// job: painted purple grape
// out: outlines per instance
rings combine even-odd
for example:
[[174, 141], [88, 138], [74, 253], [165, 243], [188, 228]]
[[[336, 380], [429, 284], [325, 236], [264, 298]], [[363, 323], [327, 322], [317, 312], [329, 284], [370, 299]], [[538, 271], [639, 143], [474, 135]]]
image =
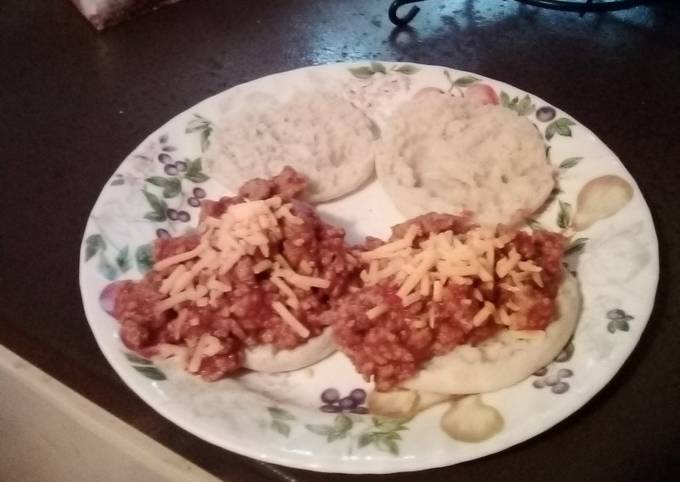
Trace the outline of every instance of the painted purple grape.
[[554, 108], [547, 106], [539, 108], [536, 112], [536, 116], [539, 121], [543, 122], [547, 122], [551, 120], [556, 116], [556, 112]]
[[543, 379], [537, 379], [533, 381], [532, 385], [536, 388], [541, 389], [545, 387], [545, 383]]
[[565, 382], [560, 382], [551, 387], [551, 391], [556, 394], [561, 394], [567, 392], [569, 388], [569, 384]]
[[161, 162], [163, 164], [171, 164], [173, 160], [171, 156], [168, 154], [164, 153], [160, 153], [157, 158], [159, 162]]
[[163, 239], [171, 237], [170, 236], [169, 232], [167, 230], [160, 228], [156, 230], [156, 235], [159, 239]]
[[168, 175], [170, 176], [174, 176], [178, 174], [178, 170], [176, 166], [172, 164], [166, 164], [164, 168], [164, 172]]
[[354, 399], [353, 399], [349, 396], [343, 398], [339, 401], [339, 405], [341, 409], [346, 410], [350, 410], [356, 407], [358, 405], [357, 404]]
[[99, 299], [99, 303], [102, 309], [108, 314], [113, 316], [115, 305], [115, 301], [119, 290], [126, 281], [118, 281], [109, 284], [104, 288], [100, 294]]
[[326, 405], [321, 406], [320, 409], [322, 412], [331, 413], [336, 413], [341, 411], [340, 407], [336, 405], [324, 404]]
[[205, 198], [207, 194], [205, 190], [203, 188], [199, 187], [195, 187], [193, 190], [193, 194], [195, 198], [201, 199]]
[[553, 374], [548, 376], [544, 378], [545, 384], [548, 386], [554, 386], [558, 383], [560, 382], [559, 378], [557, 375]]
[[179, 218], [179, 214], [177, 210], [172, 208], [168, 208], [166, 212], [167, 218], [173, 221], [180, 219]]
[[187, 169], [187, 163], [183, 161], [177, 161], [175, 164], [176, 167], [179, 172], [185, 172]]
[[363, 415], [368, 413], [368, 409], [366, 407], [362, 406], [358, 406], [350, 410], [351, 413]]
[[358, 388], [351, 391], [349, 397], [353, 399], [356, 403], [358, 405], [360, 405], [364, 403], [367, 397], [366, 391], [360, 388]]
[[329, 388], [325, 390], [324, 390], [321, 395], [321, 401], [330, 404], [337, 402], [340, 398], [340, 394], [338, 390], [334, 388]]
[[187, 211], [183, 211], [183, 210], [178, 212], [178, 220], [182, 222], [188, 222], [190, 219], [191, 218], [189, 213]]
[[559, 370], [558, 369], [557, 375], [558, 377], [563, 378], [567, 378], [573, 376], [573, 372], [571, 369], [563, 368]]
[[189, 197], [187, 201], [188, 204], [193, 207], [199, 207], [201, 203], [200, 200], [194, 197]]
[[539, 376], [543, 376], [547, 374], [547, 367], [544, 367], [539, 369], [532, 375]]

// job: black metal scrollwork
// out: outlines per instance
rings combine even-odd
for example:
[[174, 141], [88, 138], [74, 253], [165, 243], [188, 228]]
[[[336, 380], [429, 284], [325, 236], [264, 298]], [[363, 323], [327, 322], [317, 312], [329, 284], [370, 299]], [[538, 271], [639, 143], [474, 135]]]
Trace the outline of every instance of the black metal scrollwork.
[[[617, 10], [629, 8], [645, 3], [645, 0], [608, 0], [596, 2], [593, 0], [584, 0], [579, 2], [566, 0], [515, 0], [524, 4], [556, 10], [579, 12], [582, 15], [587, 12], [601, 12]], [[413, 5], [403, 17], [399, 16], [397, 11], [401, 7], [408, 4], [421, 2], [425, 0], [394, 0], [389, 7], [388, 13], [390, 21], [396, 26], [401, 27], [408, 25], [419, 12], [420, 8]]]
[[390, 6], [388, 11], [388, 15], [390, 20], [394, 25], [399, 26], [405, 26], [409, 24], [418, 13], [420, 9], [417, 5], [410, 8], [408, 12], [402, 17], [399, 16], [397, 11], [401, 7], [408, 4], [415, 3], [423, 1], [424, 0], [394, 0]]

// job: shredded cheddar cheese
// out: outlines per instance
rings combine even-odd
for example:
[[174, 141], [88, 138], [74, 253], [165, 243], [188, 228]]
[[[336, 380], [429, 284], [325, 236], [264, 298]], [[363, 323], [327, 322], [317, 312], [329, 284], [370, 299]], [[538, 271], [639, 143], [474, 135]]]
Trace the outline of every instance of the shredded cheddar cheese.
[[[543, 287], [542, 268], [530, 260], [524, 260], [514, 246], [506, 247], [516, 236], [510, 233], [498, 234], [494, 230], [479, 228], [458, 235], [448, 231], [430, 235], [425, 239], [417, 239], [421, 234], [417, 226], [411, 225], [402, 238], [393, 240], [374, 249], [362, 253], [361, 257], [367, 266], [360, 274], [362, 281], [370, 287], [386, 280], [397, 287], [397, 295], [401, 300], [401, 305], [406, 307], [421, 299], [431, 299], [435, 304], [443, 301], [446, 287], [456, 285], [468, 286], [476, 283], [470, 295], [482, 306], [471, 320], [478, 327], [490, 318], [499, 324], [512, 326], [520, 309], [519, 299], [528, 288], [527, 283], [532, 282], [539, 287]], [[497, 306], [487, 300], [484, 294], [493, 292], [496, 286], [508, 292], [508, 300]], [[366, 313], [370, 320], [386, 312], [381, 304], [370, 309]], [[466, 299], [462, 303], [469, 306], [474, 300]], [[428, 319], [430, 326], [434, 315], [430, 312]]]
[[[281, 254], [271, 252], [270, 243], [281, 238], [280, 221], [301, 225], [305, 221], [291, 212], [292, 204], [283, 202], [279, 196], [263, 200], [247, 201], [231, 205], [221, 217], [206, 217], [195, 230], [200, 236], [198, 245], [193, 248], [166, 258], [155, 263], [153, 269], [164, 277], [158, 290], [164, 297], [154, 308], [158, 313], [173, 309], [181, 314], [173, 323], [179, 325], [192, 322], [186, 320], [187, 312], [182, 306], [188, 302], [200, 308], [219, 306], [219, 299], [232, 290], [227, 274], [234, 269], [243, 257], [249, 255], [255, 257], [252, 272], [259, 275], [265, 272], [274, 287], [279, 291], [285, 303], [273, 301], [271, 307], [292, 330], [302, 338], [309, 338], [310, 332], [293, 314], [289, 309], [296, 310], [301, 305], [295, 290], [328, 289], [331, 281], [315, 275], [314, 263], [306, 262], [300, 265], [300, 272], [296, 272], [286, 258]], [[220, 349], [215, 343], [216, 338], [205, 335], [193, 343], [186, 354], [188, 371], [195, 372], [199, 369], [202, 357], [210, 356]], [[228, 317], [229, 307], [223, 307], [224, 315]], [[376, 263], [372, 277], [377, 274], [378, 265]], [[417, 233], [410, 234], [412, 242]]]

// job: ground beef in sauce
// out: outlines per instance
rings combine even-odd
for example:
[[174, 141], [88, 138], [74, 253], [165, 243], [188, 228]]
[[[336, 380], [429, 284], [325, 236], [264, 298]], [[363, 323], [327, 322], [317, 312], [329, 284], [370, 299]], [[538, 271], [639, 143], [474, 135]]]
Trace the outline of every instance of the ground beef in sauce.
[[[481, 303], [473, 299], [470, 286], [451, 286], [444, 289], [442, 303], [432, 303], [434, 321], [432, 328], [429, 323], [429, 307], [422, 302], [415, 303], [406, 308], [401, 307], [401, 300], [396, 294], [397, 287], [384, 283], [346, 296], [334, 302], [332, 311], [324, 315], [335, 320], [335, 338], [337, 343], [350, 358], [359, 372], [367, 378], [373, 377], [378, 390], [388, 390], [416, 374], [422, 365], [436, 355], [444, 354], [470, 339], [477, 329], [470, 321], [481, 307]], [[390, 311], [371, 321], [365, 314], [369, 309], [383, 303], [390, 305]]]
[[421, 235], [436, 234], [445, 231], [451, 230], [455, 234], [465, 233], [474, 226], [469, 216], [465, 215], [461, 216], [441, 213], [427, 213], [396, 225], [392, 227], [392, 239], [404, 237], [410, 226], [417, 225], [420, 229]]
[[[497, 287], [491, 290], [476, 282], [472, 285], [445, 285], [442, 302], [418, 301], [406, 308], [401, 307], [401, 300], [396, 294], [397, 287], [387, 281], [333, 301], [331, 310], [323, 315], [334, 322], [336, 342], [353, 362], [357, 370], [368, 380], [373, 380], [380, 391], [390, 390], [414, 375], [432, 357], [448, 353], [457, 346], [465, 343], [478, 344], [503, 329], [490, 318], [480, 326], [474, 327], [471, 320], [484, 304], [475, 298], [473, 291], [477, 287], [485, 299], [494, 302], [501, 302], [508, 292]], [[514, 329], [544, 329], [554, 316], [556, 293], [562, 278], [562, 258], [565, 239], [559, 234], [538, 231], [532, 234], [504, 229], [514, 235], [514, 240], [503, 248], [506, 253], [514, 246], [524, 259], [530, 259], [543, 268], [542, 276], [544, 288], [533, 284], [531, 294], [523, 308], [527, 313], [522, 325]], [[430, 213], [394, 227], [393, 232], [396, 237], [404, 236], [410, 224], [418, 223], [424, 235], [452, 229], [456, 234], [466, 233], [472, 226], [465, 218]], [[388, 312], [370, 321], [365, 312], [379, 304], [386, 304], [391, 308]], [[365, 250], [372, 249], [382, 244], [373, 238], [369, 238]]]
[[216, 201], [208, 200], [202, 200], [200, 218], [201, 221], [207, 217], [219, 217], [226, 212], [229, 206], [243, 202], [247, 200], [260, 200], [275, 196], [279, 196], [285, 202], [291, 201], [302, 195], [307, 186], [307, 179], [290, 167], [286, 165], [279, 174], [270, 180], [266, 179], [256, 178], [248, 181], [243, 184], [239, 190], [237, 196], [225, 196]]
[[[198, 372], [203, 379], [210, 381], [219, 379], [240, 369], [243, 364], [245, 348], [262, 344], [271, 344], [280, 349], [291, 349], [305, 342], [273, 310], [272, 301], [284, 301], [277, 288], [268, 280], [266, 275], [253, 273], [253, 265], [264, 258], [258, 251], [257, 255], [242, 257], [231, 270], [218, 279], [231, 284], [232, 290], [222, 295], [216, 307], [198, 307], [190, 302], [184, 302], [178, 311], [156, 312], [153, 306], [164, 297], [158, 291], [164, 275], [170, 274], [152, 271], [139, 281], [126, 283], [119, 289], [114, 306], [114, 315], [121, 323], [121, 339], [127, 347], [146, 356], [155, 355], [158, 344], [164, 343], [183, 346], [193, 344], [204, 334], [209, 334], [221, 340], [222, 348], [216, 355], [203, 357]], [[230, 205], [243, 201], [245, 197], [254, 200], [276, 195], [293, 202], [292, 213], [303, 220], [303, 224], [294, 224], [282, 218], [280, 225], [282, 238], [270, 243], [271, 254], [283, 254], [291, 265], [301, 274], [325, 278], [331, 283], [327, 289], [314, 288], [308, 291], [292, 287], [300, 303], [297, 309], [289, 308], [293, 315], [308, 328], [312, 337], [320, 334], [330, 321], [323, 316], [331, 299], [344, 295], [353, 287], [357, 287], [360, 264], [344, 244], [344, 231], [321, 221], [311, 205], [291, 198], [299, 194], [305, 187], [305, 179], [289, 168], [271, 180], [257, 179], [244, 184], [237, 197], [225, 197], [216, 202], [203, 201], [202, 216], [221, 216]], [[200, 243], [198, 235], [191, 234], [181, 237], [157, 239], [154, 244], [154, 259], [157, 261], [194, 248]]]

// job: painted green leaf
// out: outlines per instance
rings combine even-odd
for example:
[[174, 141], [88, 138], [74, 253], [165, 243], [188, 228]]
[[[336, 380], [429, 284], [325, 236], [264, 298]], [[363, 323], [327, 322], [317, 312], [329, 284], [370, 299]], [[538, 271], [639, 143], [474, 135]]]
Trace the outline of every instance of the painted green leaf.
[[543, 230], [544, 228], [542, 224], [535, 219], [533, 218], [527, 218], [526, 221], [527, 225], [533, 230]]
[[417, 73], [419, 69], [415, 66], [406, 64], [407, 65], [401, 65], [395, 68], [394, 70], [401, 73], [408, 75], [411, 75]]
[[619, 320], [614, 322], [616, 325], [617, 329], [625, 332], [629, 331], [630, 327], [629, 323], [625, 320]]
[[480, 81], [480, 79], [476, 77], [469, 75], [465, 76], [460, 77], [453, 81], [453, 85], [457, 86], [458, 87], [466, 87]]
[[131, 352], [125, 352], [124, 354], [128, 361], [132, 364], [134, 364], [144, 366], [152, 366], [153, 362], [150, 360], [143, 358], [136, 354]]
[[114, 180], [109, 184], [112, 186], [119, 186], [125, 184], [125, 180], [121, 177]]
[[288, 411], [281, 408], [272, 406], [267, 408], [272, 418], [280, 420], [286, 420], [290, 421], [296, 419], [296, 417]]
[[143, 274], [150, 270], [154, 263], [153, 256], [153, 248], [152, 243], [148, 243], [137, 247], [135, 254], [135, 258], [137, 266], [139, 272]]
[[194, 114], [194, 118], [187, 124], [185, 131], [187, 133], [191, 133], [205, 130], [212, 127], [212, 122], [205, 118], [197, 114]]
[[529, 95], [525, 95], [519, 102], [514, 110], [521, 116], [525, 116], [529, 115], [535, 111], [535, 107], [532, 103]]
[[570, 127], [571, 126], [575, 125], [575, 122], [567, 118], [562, 117], [555, 120], [548, 125], [545, 132], [545, 136], [548, 141], [553, 138], [555, 134], [563, 136], [571, 136], [572, 134]]
[[577, 165], [583, 158], [584, 157], [571, 157], [562, 161], [559, 166], [560, 169], [569, 169]]
[[349, 68], [350, 73], [356, 77], [360, 79], [366, 79], [370, 78], [373, 74], [374, 73], [372, 68], [367, 66], [361, 66], [363, 67], [359, 67]]
[[201, 147], [201, 152], [205, 152], [209, 147], [210, 143], [210, 137], [212, 133], [212, 127], [208, 127], [202, 131], [200, 135]]
[[573, 240], [565, 251], [566, 256], [572, 255], [580, 253], [584, 250], [588, 238], [578, 238]]
[[546, 128], [545, 133], [546, 140], [550, 140], [554, 137], [556, 129], [554, 123], [550, 123]]
[[270, 425], [272, 429], [273, 429], [280, 434], [286, 437], [288, 437], [290, 433], [290, 426], [286, 423], [279, 420], [273, 420]]
[[162, 144], [164, 144], [166, 143], [168, 139], [168, 135], [166, 134], [162, 134], [159, 138], [159, 142]]
[[130, 247], [126, 246], [120, 250], [117, 255], [115, 259], [116, 264], [122, 273], [127, 272], [130, 268], [129, 248]]
[[149, 191], [143, 190], [143, 193], [153, 212], [145, 214], [145, 218], [155, 222], [165, 221], [166, 217], [167, 204], [161, 199]]
[[335, 418], [333, 426], [336, 431], [341, 432], [346, 432], [352, 429], [353, 423], [351, 419], [347, 415], [343, 414], [338, 414]]
[[156, 381], [163, 381], [167, 379], [164, 373], [155, 366], [151, 365], [152, 366], [134, 366], [133, 364], [133, 368], [141, 374], [150, 379]]
[[202, 162], [201, 158], [196, 158], [196, 159], [188, 161], [188, 165], [186, 173], [185, 178], [195, 183], [201, 183], [206, 181], [210, 178], [206, 174], [202, 172]]
[[557, 185], [551, 190], [551, 191], [548, 197], [545, 202], [547, 205], [552, 204], [552, 203], [559, 194], [563, 193], [562, 189]]
[[375, 434], [373, 433], [364, 433], [359, 436], [358, 441], [358, 448], [362, 448], [374, 442], [375, 438]]
[[144, 215], [144, 218], [150, 221], [155, 222], [162, 222], [166, 220], [166, 217], [164, 213], [150, 212], [149, 212]]
[[606, 316], [606, 317], [611, 320], [616, 320], [623, 319], [626, 315], [625, 311], [621, 309], [614, 309], [607, 311]]
[[389, 452], [394, 455], [399, 455], [399, 447], [397, 443], [393, 440], [390, 439], [385, 441], [385, 445], [387, 446]]
[[167, 152], [173, 152], [177, 150], [177, 147], [169, 145], [167, 145], [162, 147], [162, 151]]
[[385, 67], [382, 63], [378, 62], [371, 62], [370, 64], [371, 68], [374, 73], [381, 73], [386, 74], [386, 72], [387, 72]]
[[107, 259], [104, 253], [100, 253], [98, 266], [97, 269], [100, 274], [109, 280], [116, 280], [118, 273], [115, 266]]
[[399, 449], [398, 445], [394, 440], [383, 437], [378, 437], [375, 442], [376, 447], [383, 451], [387, 451], [394, 455], [399, 455]]
[[305, 427], [310, 431], [318, 435], [328, 436], [336, 431], [332, 426], [328, 425], [324, 425], [306, 424]]
[[500, 105], [516, 112], [519, 116], [525, 116], [531, 114], [535, 110], [535, 106], [532, 104], [530, 96], [526, 94], [520, 101], [519, 97], [514, 97], [511, 99], [507, 93], [501, 90], [500, 99]]
[[168, 181], [171, 178], [167, 178], [162, 176], [151, 176], [153, 177], [146, 178], [145, 181], [156, 186], [163, 188], [167, 185]]
[[346, 438], [347, 434], [347, 432], [343, 432], [333, 431], [327, 437], [327, 442], [333, 442], [333, 441], [341, 439]]
[[181, 183], [180, 179], [172, 177], [168, 179], [168, 183], [163, 189], [162, 195], [166, 198], [171, 198], [175, 197], [180, 194], [181, 190]]
[[85, 260], [88, 261], [100, 251], [104, 251], [106, 248], [106, 244], [103, 238], [100, 234], [92, 234], [86, 238], [85, 243]]
[[162, 193], [163, 197], [168, 198], [172, 198], [178, 195], [181, 191], [181, 182], [179, 178], [173, 177], [152, 176], [145, 180], [150, 183], [163, 189]]
[[[630, 330], [630, 326], [628, 322], [633, 318], [627, 315], [623, 318], [613, 319], [607, 323], [607, 330], [611, 333], [615, 333], [617, 330], [626, 332]], [[620, 311], [622, 310], [617, 310]]]
[[575, 125], [575, 123], [569, 119], [565, 118], [560, 118], [555, 121], [557, 133], [562, 136], [571, 136], [572, 133], [569, 127]]
[[168, 178], [161, 176], [151, 176], [153, 177], [146, 178], [145, 181], [149, 183], [162, 188], [166, 186]]
[[571, 205], [568, 203], [563, 201], [559, 201], [559, 207], [557, 219], [557, 224], [559, 228], [566, 229], [570, 225], [571, 221]]
[[377, 417], [373, 417], [372, 421], [375, 427], [381, 432], [390, 432], [398, 430], [404, 430], [407, 428], [405, 424], [409, 419], [401, 418]]

